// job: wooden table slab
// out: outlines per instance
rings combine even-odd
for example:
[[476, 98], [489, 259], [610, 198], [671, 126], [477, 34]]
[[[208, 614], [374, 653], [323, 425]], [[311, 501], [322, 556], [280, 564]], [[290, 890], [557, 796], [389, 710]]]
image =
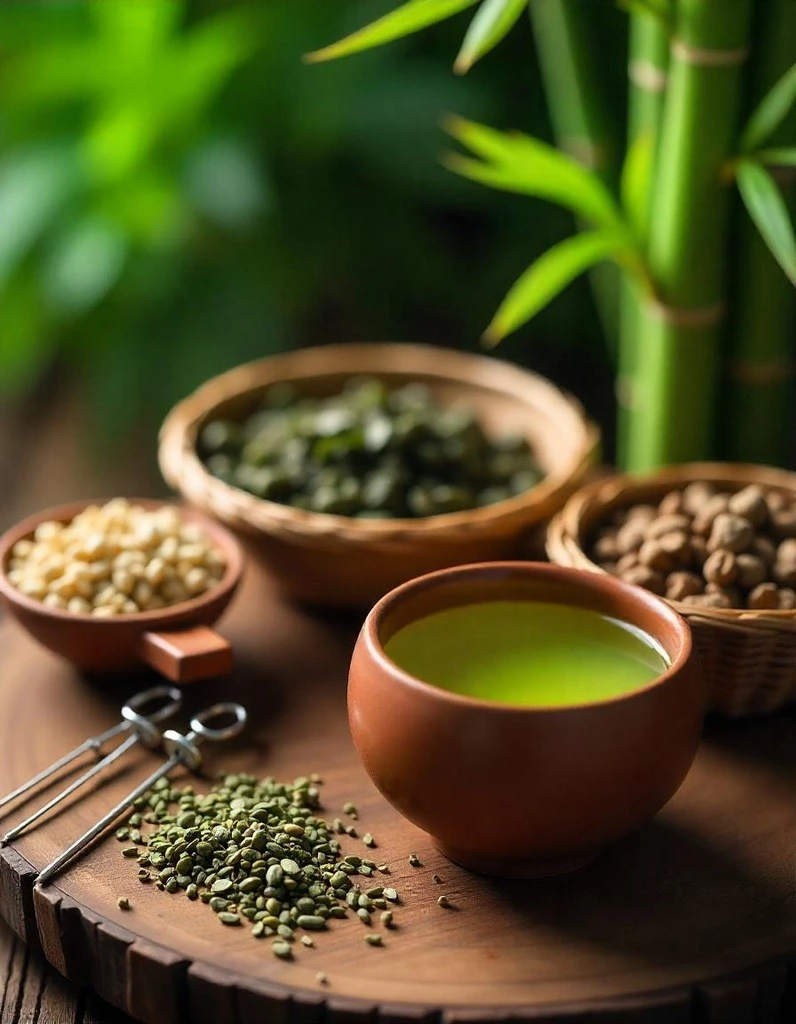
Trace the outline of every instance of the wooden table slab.
[[[362, 924], [352, 919], [338, 923], [289, 964], [278, 961], [244, 929], [222, 928], [208, 908], [137, 883], [135, 862], [125, 861], [111, 836], [33, 898], [34, 873], [143, 776], [155, 761], [148, 755], [133, 755], [112, 778], [0, 853], [0, 912], [29, 943], [41, 936], [46, 956], [60, 971], [133, 1015], [152, 1024], [250, 1021], [394, 1024], [418, 1020], [448, 1024], [485, 1021], [709, 1022], [715, 1024], [796, 1020], [796, 719], [791, 713], [756, 722], [711, 723], [693, 770], [679, 793], [653, 824], [607, 851], [593, 866], [565, 878], [531, 882], [498, 882], [475, 876], [446, 862], [422, 833], [402, 820], [371, 787], [350, 745], [345, 716], [345, 671], [358, 622], [309, 614], [280, 602], [257, 572], [252, 573], [222, 628], [235, 642], [240, 665], [231, 679], [198, 685], [186, 693], [193, 709], [222, 696], [242, 700], [252, 712], [252, 730], [211, 765], [289, 777], [318, 770], [324, 777], [323, 803], [330, 819], [349, 798], [360, 806], [361, 831], [371, 830], [405, 902], [382, 950], [364, 945]], [[126, 679], [104, 688], [86, 681], [7, 623], [0, 632], [0, 791], [11, 789], [81, 739], [115, 721], [119, 704], [146, 681]], [[458, 909], [438, 909], [435, 899], [444, 889]], [[0, 819], [0, 827], [9, 827], [34, 801]], [[129, 895], [134, 909], [126, 914], [115, 906], [118, 895]], [[330, 976], [327, 988], [315, 982], [318, 970]], [[421, 857], [421, 869], [408, 865], [411, 851]]]

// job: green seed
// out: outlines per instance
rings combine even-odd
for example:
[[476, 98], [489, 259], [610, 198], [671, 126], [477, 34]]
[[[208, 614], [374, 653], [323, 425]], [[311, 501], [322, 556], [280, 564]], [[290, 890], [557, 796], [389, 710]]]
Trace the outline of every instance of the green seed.
[[371, 946], [378, 947], [383, 945], [382, 937], [378, 934], [369, 934], [365, 936], [365, 941]]
[[352, 815], [357, 813], [357, 809], [355, 804], [351, 802], [345, 802], [342, 809], [344, 813], [348, 815]]
[[131, 846], [133, 847], [128, 847], [121, 851], [123, 856], [127, 858], [137, 858], [139, 854], [139, 849], [135, 846]]
[[364, 835], [362, 840], [364, 845], [371, 848], [377, 846], [375, 839], [369, 832]]
[[294, 941], [294, 930], [289, 926], [285, 924], [281, 924], [277, 926], [276, 933], [287, 941]]
[[126, 897], [119, 897], [117, 900], [117, 905], [120, 910], [127, 911], [131, 909], [130, 900]]
[[265, 927], [262, 921], [261, 921], [254, 924], [251, 930], [252, 937], [258, 938], [263, 937], [264, 933]]
[[380, 914], [380, 919], [383, 925], [388, 928], [393, 926], [393, 912], [389, 910], [385, 910]]
[[190, 856], [184, 855], [177, 863], [176, 868], [178, 875], [189, 875], [193, 869], [193, 862]]
[[280, 863], [282, 869], [285, 874], [289, 876], [299, 875], [300, 871], [300, 867], [294, 860], [288, 859], [283, 859]]
[[307, 930], [317, 931], [326, 929], [326, 922], [323, 917], [316, 915], [299, 915], [296, 921], [297, 926]]
[[277, 942], [274, 942], [271, 948], [274, 955], [279, 958], [284, 959], [292, 959], [292, 951], [291, 947], [288, 943], [281, 941]]
[[301, 826], [294, 824], [288, 824], [283, 827], [284, 834], [296, 838], [304, 838], [304, 830]]
[[224, 924], [228, 926], [236, 926], [241, 924], [240, 918], [237, 914], [226, 911], [223, 911], [218, 914], [218, 919]]
[[392, 902], [397, 902], [398, 898], [398, 892], [393, 888], [383, 888], [383, 896], [388, 900]]
[[356, 912], [361, 921], [368, 925], [371, 923], [371, 916], [368, 910], [365, 908], [360, 907]]
[[122, 827], [116, 830], [115, 835], [116, 839], [121, 842], [128, 841], [130, 837], [130, 833], [129, 829], [125, 827]]

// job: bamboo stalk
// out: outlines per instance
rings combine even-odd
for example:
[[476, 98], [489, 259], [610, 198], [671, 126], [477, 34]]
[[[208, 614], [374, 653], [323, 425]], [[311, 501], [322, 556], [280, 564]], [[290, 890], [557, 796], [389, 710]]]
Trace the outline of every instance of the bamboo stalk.
[[[788, 441], [792, 347], [796, 341], [796, 292], [768, 250], [743, 210], [739, 232], [733, 327], [730, 342], [729, 388], [723, 436], [726, 444], [726, 457], [741, 461], [781, 464], [785, 461]], [[770, 0], [758, 12], [752, 106], [756, 104], [793, 63], [796, 46], [796, 3], [792, 0]], [[792, 113], [771, 140], [771, 145], [791, 145], [796, 137], [796, 111]], [[792, 210], [796, 207], [796, 181], [793, 169], [783, 170], [782, 187]]]
[[650, 213], [649, 264], [660, 293], [660, 302], [646, 304], [642, 310], [637, 357], [637, 405], [631, 412], [627, 464], [634, 471], [711, 456], [719, 366], [719, 342], [723, 310], [728, 228], [729, 190], [722, 180], [722, 168], [732, 154], [738, 117], [741, 79], [749, 41], [752, 0], [678, 0], [670, 62], [669, 83], [664, 109], [654, 201]]
[[[666, 28], [659, 19], [644, 13], [633, 13], [630, 20], [628, 119], [628, 152], [642, 137], [649, 136], [653, 154], [653, 167], [656, 161], [667, 77], [669, 53], [669, 41]], [[626, 462], [632, 419], [630, 412], [635, 402], [636, 347], [639, 333], [639, 296], [633, 280], [625, 279], [621, 282], [621, 299], [616, 396], [617, 402], [617, 461], [621, 466]], [[646, 244], [650, 203], [654, 191], [650, 186], [647, 197], [642, 241]]]
[[[529, 0], [529, 8], [543, 83], [557, 145], [614, 187], [617, 180], [617, 139], [615, 119], [610, 116], [607, 98], [603, 92], [590, 26], [590, 0]], [[619, 277], [615, 266], [606, 263], [595, 268], [590, 275], [599, 317], [609, 345], [615, 345], [618, 337], [619, 313]]]

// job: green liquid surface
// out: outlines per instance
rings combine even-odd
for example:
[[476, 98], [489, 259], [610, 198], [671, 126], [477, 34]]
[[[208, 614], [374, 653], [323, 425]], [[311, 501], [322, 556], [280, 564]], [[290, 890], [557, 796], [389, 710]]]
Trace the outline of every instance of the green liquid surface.
[[604, 700], [642, 688], [670, 667], [668, 660], [658, 643], [638, 628], [587, 609], [560, 604], [525, 601], [494, 601], [455, 607], [421, 618], [398, 631], [385, 645], [386, 653], [399, 667], [420, 680], [455, 693], [487, 701], [542, 707], [576, 705]]

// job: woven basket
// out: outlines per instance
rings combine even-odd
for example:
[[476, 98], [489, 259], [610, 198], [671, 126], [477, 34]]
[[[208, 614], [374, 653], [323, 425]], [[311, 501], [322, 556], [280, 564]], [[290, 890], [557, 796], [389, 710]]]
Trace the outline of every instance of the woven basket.
[[[690, 623], [709, 682], [712, 710], [735, 717], [768, 713], [796, 699], [796, 610], [778, 611], [731, 610], [703, 608], [697, 610], [678, 601], [668, 602]], [[547, 556], [557, 564], [604, 573], [586, 554], [596, 530], [614, 511], [639, 503], [655, 504], [670, 490], [682, 488], [695, 481], [708, 481], [731, 493], [753, 483], [796, 495], [796, 474], [761, 466], [706, 463], [667, 468], [646, 476], [616, 476], [582, 487], [548, 525]]]
[[[159, 459], [164, 478], [189, 501], [234, 528], [254, 556], [261, 558], [280, 587], [299, 599], [326, 606], [366, 607], [401, 582], [423, 573], [461, 563], [514, 557], [522, 553], [525, 536], [555, 513], [584, 480], [598, 449], [598, 433], [578, 404], [541, 377], [497, 360], [419, 345], [379, 344], [375, 345], [339, 345], [299, 351], [244, 365], [211, 380], [172, 410], [161, 430]], [[421, 519], [371, 521], [305, 511], [258, 498], [209, 475], [196, 453], [196, 439], [204, 423], [216, 416], [241, 419], [256, 406], [264, 390], [276, 381], [290, 381], [301, 395], [335, 395], [350, 376], [370, 374], [396, 386], [411, 380], [424, 382], [443, 406], [461, 402], [473, 408], [490, 434], [517, 432], [527, 437], [546, 476], [538, 485], [520, 496], [482, 508]]]

